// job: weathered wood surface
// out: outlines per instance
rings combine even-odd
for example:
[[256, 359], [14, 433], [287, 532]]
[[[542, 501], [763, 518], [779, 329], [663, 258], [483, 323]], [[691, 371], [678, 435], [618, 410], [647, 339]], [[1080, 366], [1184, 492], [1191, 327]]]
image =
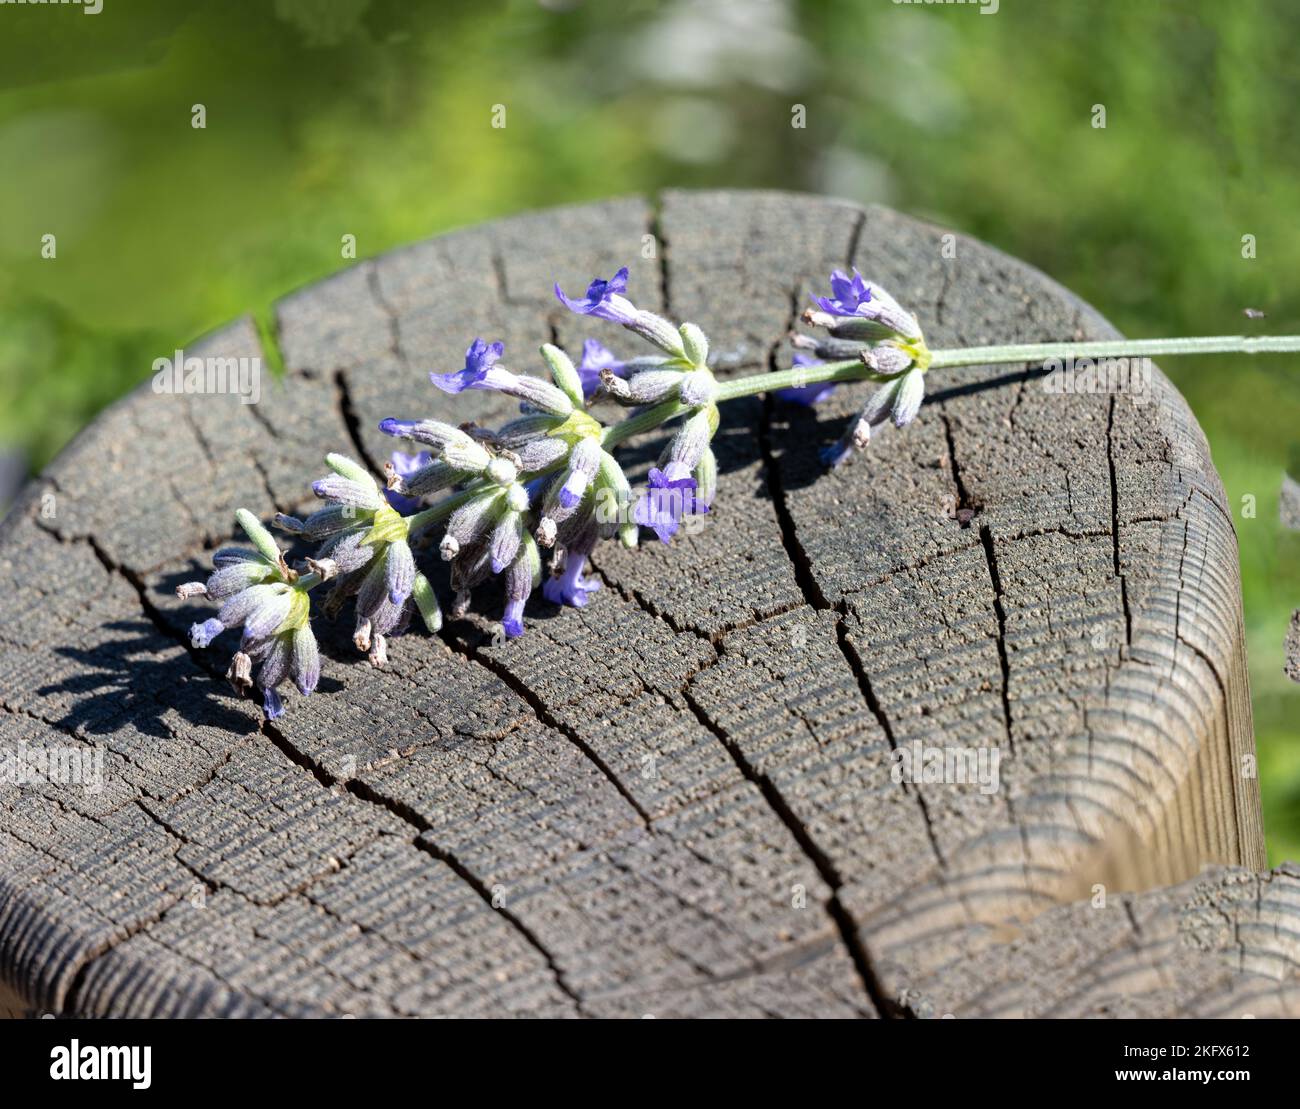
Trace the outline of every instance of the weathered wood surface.
[[[671, 549], [602, 547], [595, 561], [608, 587], [583, 611], [530, 606], [524, 639], [494, 646], [490, 616], [399, 639], [383, 672], [353, 654], [344, 626], [318, 625], [328, 663], [320, 691], [270, 728], [220, 680], [230, 648], [190, 652], [183, 631], [205, 608], [172, 595], [232, 533], [233, 508], [293, 510], [331, 448], [382, 459], [393, 444], [374, 429], [389, 414], [498, 419], [501, 399], [477, 391], [452, 401], [427, 385], [426, 370], [457, 368], [469, 337], [503, 338], [517, 365], [551, 334], [571, 349], [595, 333], [621, 354], [632, 347], [564, 312], [549, 293], [630, 262], [636, 300], [700, 322], [731, 369], [786, 364], [791, 320], [831, 268], [853, 262], [919, 313], [931, 345], [1112, 336], [1099, 315], [1034, 270], [960, 236], [955, 260], [941, 257], [938, 230], [883, 209], [764, 193], [673, 193], [525, 216], [418, 244], [352, 268], [281, 303], [277, 335], [288, 378], [251, 407], [231, 397], [134, 394], [106, 412], [26, 491], [0, 543], [0, 682], [4, 743], [106, 749], [103, 790], [0, 783], [0, 976], [31, 1009], [86, 1014], [839, 1015], [1295, 1011], [1297, 873], [1226, 869], [1195, 879], [1203, 864], [1262, 867], [1235, 537], [1205, 440], [1182, 399], [1157, 370], [1151, 396], [1047, 393], [1032, 367], [944, 371], [917, 423], [830, 476], [820, 472], [814, 447], [836, 436], [865, 387], [845, 388], [818, 414], [748, 401], [727, 411], [715, 514]], [[1000, 749], [1000, 788], [893, 782], [891, 750], [914, 742]], [[262, 356], [255, 328], [240, 320], [190, 353]], [[657, 236], [658, 258], [641, 259], [644, 235]]]

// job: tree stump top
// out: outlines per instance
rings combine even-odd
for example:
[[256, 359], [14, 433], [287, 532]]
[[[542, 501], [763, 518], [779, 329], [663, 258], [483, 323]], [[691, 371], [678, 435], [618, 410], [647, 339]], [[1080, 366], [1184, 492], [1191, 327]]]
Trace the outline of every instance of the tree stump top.
[[[717, 444], [721, 473], [714, 513], [671, 547], [598, 548], [593, 563], [606, 586], [583, 611], [530, 603], [523, 639], [498, 643], [491, 595], [435, 638], [416, 630], [391, 644], [389, 667], [375, 671], [350, 647], [348, 621], [316, 620], [326, 664], [320, 689], [272, 726], [223, 682], [230, 644], [191, 651], [184, 631], [211, 608], [173, 596], [233, 534], [233, 510], [300, 510], [330, 449], [380, 464], [394, 444], [375, 429], [386, 415], [499, 420], [502, 397], [438, 394], [426, 371], [458, 368], [471, 337], [502, 338], [518, 369], [551, 337], [572, 351], [589, 335], [628, 355], [626, 335], [566, 314], [551, 295], [629, 263], [636, 302], [702, 325], [725, 373], [788, 365], [787, 331], [830, 269], [854, 264], [919, 315], [931, 346], [1114, 336], [1100, 315], [1033, 269], [960, 235], [946, 258], [939, 230], [886, 210], [780, 193], [678, 192], [521, 216], [424, 242], [357, 265], [280, 303], [276, 340], [287, 373], [253, 405], [222, 395], [159, 395], [146, 386], [102, 414], [25, 492], [0, 543], [3, 746], [103, 753], [102, 787], [0, 781], [0, 974], [22, 1008], [88, 1015], [902, 1015], [1294, 1012], [1299, 872], [1249, 873], [1263, 863], [1234, 530], [1205, 440], [1180, 395], [1156, 369], [1147, 394], [1049, 391], [1035, 366], [935, 372], [919, 421], [827, 475], [815, 448], [837, 436], [869, 386], [843, 387], [815, 413], [756, 400], [727, 405]], [[997, 752], [998, 785], [899, 779], [897, 753]], [[247, 318], [189, 347], [187, 355], [269, 358]]]

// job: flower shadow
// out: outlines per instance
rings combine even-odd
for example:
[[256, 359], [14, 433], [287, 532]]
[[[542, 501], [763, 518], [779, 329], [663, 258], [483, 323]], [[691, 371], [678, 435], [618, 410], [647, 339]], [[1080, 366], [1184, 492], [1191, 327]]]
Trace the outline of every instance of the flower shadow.
[[92, 735], [109, 735], [121, 729], [128, 722], [142, 733], [168, 740], [176, 734], [165, 718], [173, 712], [191, 724], [208, 726], [239, 735], [257, 731], [256, 716], [238, 708], [234, 692], [214, 676], [201, 671], [179, 674], [174, 650], [175, 643], [144, 617], [114, 621], [104, 628], [111, 634], [95, 646], [61, 646], [54, 650], [76, 667], [67, 677], [38, 688], [39, 696], [70, 699], [66, 712], [54, 723], [60, 728]]

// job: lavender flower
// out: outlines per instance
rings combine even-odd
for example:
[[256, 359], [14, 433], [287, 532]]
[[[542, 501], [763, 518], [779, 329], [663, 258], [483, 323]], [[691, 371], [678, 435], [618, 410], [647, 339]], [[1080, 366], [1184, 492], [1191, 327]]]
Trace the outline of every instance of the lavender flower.
[[[487, 449], [464, 430], [439, 421], [431, 420], [406, 421], [388, 418], [378, 424], [380, 432], [391, 436], [410, 439], [433, 448], [431, 456], [436, 455], [446, 468], [462, 476], [478, 474], [485, 470], [492, 461], [492, 455]], [[429, 467], [424, 467], [408, 479], [399, 477], [397, 484], [401, 490], [412, 492], [420, 477]]]
[[624, 294], [627, 290], [629, 270], [625, 265], [608, 281], [597, 278], [591, 282], [584, 298], [571, 298], [564, 293], [557, 282], [554, 287], [556, 297], [574, 313], [617, 323], [657, 346], [671, 357], [687, 360], [687, 354], [681, 333], [666, 320], [650, 312], [638, 309]]
[[308, 621], [310, 608], [307, 592], [319, 579], [301, 577], [287, 566], [273, 538], [251, 514], [241, 508], [236, 518], [256, 549], [224, 548], [214, 555], [215, 570], [206, 583], [192, 582], [177, 586], [177, 595], [185, 599], [201, 595], [223, 602], [217, 616], [191, 626], [190, 639], [194, 648], [205, 648], [224, 630], [242, 626], [241, 642], [227, 675], [239, 693], [255, 687], [263, 694], [263, 709], [268, 719], [277, 719], [285, 710], [276, 688], [288, 677], [305, 697], [315, 689], [320, 675], [320, 655]]
[[596, 278], [591, 281], [584, 298], [570, 298], [562, 290], [558, 282], [553, 286], [556, 296], [567, 308], [576, 313], [603, 319], [629, 327], [635, 322], [638, 312], [635, 306], [623, 296], [627, 289], [629, 270], [625, 265], [608, 281]]
[[505, 577], [506, 602], [502, 622], [503, 631], [507, 637], [514, 638], [524, 634], [523, 609], [529, 596], [541, 581], [541, 557], [536, 543], [528, 533], [524, 532], [521, 537], [520, 548], [511, 562]]
[[581, 381], [584, 398], [590, 399], [601, 386], [603, 376], [607, 373], [614, 378], [621, 378], [625, 375], [626, 363], [620, 360], [598, 340], [588, 339], [584, 341], [582, 358], [577, 368]]
[[[492, 390], [519, 400], [520, 414], [495, 430], [428, 419], [384, 419], [380, 431], [427, 447], [413, 456], [398, 452], [385, 466], [386, 484], [343, 455], [326, 456], [330, 472], [311, 486], [325, 504], [304, 519], [280, 514], [278, 526], [319, 546], [314, 557], [291, 569], [274, 540], [249, 512], [236, 514], [254, 549], [222, 548], [206, 581], [178, 586], [181, 598], [205, 597], [220, 604], [217, 614], [190, 627], [191, 644], [202, 649], [230, 628], [242, 633], [227, 676], [239, 691], [259, 690], [268, 720], [285, 712], [279, 689], [287, 678], [306, 696], [317, 687], [322, 662], [311, 626], [310, 591], [325, 581], [333, 583], [322, 609], [332, 616], [349, 600], [355, 601], [354, 642], [375, 667], [386, 664], [388, 640], [404, 631], [417, 610], [430, 631], [437, 634], [444, 620], [433, 586], [416, 563], [426, 532], [442, 527], [437, 551], [449, 566], [453, 618], [465, 615], [473, 588], [499, 575], [505, 596], [501, 627], [507, 639], [524, 634], [526, 604], [538, 585], [549, 602], [582, 608], [601, 584], [586, 576], [597, 541], [615, 536], [632, 548], [643, 526], [668, 545], [688, 516], [709, 513], [718, 489], [718, 462], [711, 445], [719, 425], [719, 402], [767, 393], [775, 382], [765, 373], [718, 383], [709, 367], [709, 339], [692, 323], [676, 325], [631, 303], [626, 266], [607, 281], [595, 279], [581, 299], [554, 288], [559, 301], [578, 314], [617, 323], [658, 348], [652, 356], [620, 360], [596, 340], [586, 340], [579, 366], [552, 343], [539, 348], [551, 380], [513, 372], [501, 364], [505, 346], [476, 338], [466, 350], [464, 369], [429, 376], [440, 392], [456, 395], [468, 389]], [[1012, 362], [1059, 347], [1014, 345], [931, 355], [914, 315], [856, 270], [831, 274], [831, 291], [802, 316], [827, 334], [792, 336], [795, 368], [837, 363], [807, 376], [880, 382], [825, 459], [835, 466], [890, 420], [900, 429], [915, 419], [925, 397], [925, 373], [932, 364], [954, 367], [989, 357]], [[674, 421], [676, 426], [634, 503], [628, 479], [612, 451]], [[608, 428], [586, 410], [598, 391], [638, 411]], [[838, 387], [821, 383], [777, 391], [781, 399], [815, 405]], [[1161, 349], [1222, 349], [1218, 340], [1181, 340]], [[421, 507], [421, 499], [444, 489], [452, 492], [437, 504]], [[1286, 342], [1266, 349], [1297, 349], [1300, 337], [1282, 337]], [[554, 549], [544, 582], [541, 548]]]
[[387, 662], [386, 637], [399, 635], [406, 629], [413, 614], [412, 593], [416, 574], [413, 553], [405, 538], [394, 538], [384, 544], [357, 585], [355, 608], [356, 622], [353, 640], [358, 650], [367, 653], [371, 666], [382, 667]]
[[[590, 594], [599, 590], [602, 586], [598, 581], [588, 580], [583, 576], [591, 546], [587, 543], [581, 543], [565, 549], [561, 566], [557, 571], [553, 566], [553, 573], [543, 586], [543, 596], [552, 603], [577, 607], [586, 606]], [[594, 536], [590, 542], [594, 545]]]
[[681, 424], [659, 459], [659, 465], [668, 481], [675, 482], [693, 473], [703, 457], [719, 424], [719, 414], [715, 405], [697, 410]]
[[573, 400], [557, 387], [540, 379], [514, 374], [497, 364], [505, 349], [501, 341], [489, 345], [480, 338], [476, 338], [467, 350], [465, 369], [445, 374], [430, 373], [430, 380], [444, 392], [456, 394], [467, 388], [492, 390], [516, 397], [531, 408], [562, 418], [568, 416], [574, 409]]
[[[837, 269], [830, 276], [832, 296], [815, 298], [816, 302], [829, 319], [826, 323], [838, 334], [841, 328], [837, 326], [839, 318], [850, 318], [853, 322], [842, 326], [842, 331], [852, 337], [856, 331], [868, 337], [884, 337], [891, 334], [907, 339], [919, 338], [920, 330], [914, 316], [901, 307], [891, 295], [879, 286], [867, 283], [855, 267], [851, 278]], [[824, 323], [815, 316], [808, 322]], [[876, 327], [863, 326], [863, 321]]]
[[849, 316], [859, 314], [859, 309], [872, 302], [872, 290], [854, 267], [852, 280], [840, 270], [833, 271], [830, 278], [832, 296], [814, 298], [824, 311], [834, 315]]
[[430, 380], [439, 388], [448, 393], [457, 394], [468, 388], [495, 388], [493, 381], [499, 379], [504, 370], [496, 371], [495, 366], [504, 353], [504, 344], [499, 341], [489, 344], [481, 338], [476, 338], [467, 349], [464, 369], [444, 374], [430, 373]]
[[601, 383], [606, 395], [620, 404], [633, 407], [646, 406], [658, 404], [677, 394], [687, 373], [679, 368], [666, 368], [670, 363], [665, 359], [660, 365], [645, 369], [631, 375], [625, 380], [621, 380], [611, 373], [601, 375]]
[[707, 513], [710, 507], [695, 497], [696, 481], [679, 463], [672, 477], [658, 468], [652, 468], [648, 475], [648, 487], [635, 506], [634, 519], [637, 524], [653, 529], [661, 542], [668, 544], [676, 533], [684, 516], [690, 514]]
[[598, 441], [589, 437], [579, 440], [570, 447], [566, 460], [566, 468], [553, 479], [543, 484], [541, 514], [536, 533], [539, 543], [546, 548], [552, 546], [560, 532], [560, 525], [566, 525], [566, 534], [571, 534], [578, 528], [584, 527], [594, 514], [594, 500], [586, 497], [592, 478], [599, 470], [603, 453]]
[[[416, 573], [407, 520], [388, 501], [376, 481], [362, 466], [343, 456], [332, 454], [326, 458], [334, 473], [312, 484], [313, 491], [330, 503], [303, 521], [283, 515], [277, 518], [281, 526], [306, 538], [324, 541], [310, 564], [334, 582], [324, 610], [334, 616], [348, 599], [356, 598], [354, 642], [359, 650], [368, 654], [372, 665], [381, 666], [386, 662], [386, 637], [400, 634], [408, 626], [414, 607], [412, 595]], [[472, 449], [476, 444], [461, 444], [457, 436], [470, 439], [456, 429], [448, 429], [449, 436], [462, 446], [466, 466], [478, 460]], [[432, 422], [419, 422], [417, 429], [433, 438]]]
[[388, 469], [390, 483], [384, 494], [390, 505], [403, 515], [409, 515], [419, 509], [421, 501], [419, 496], [406, 496], [395, 488], [397, 482], [401, 482], [401, 487], [406, 488], [407, 479], [425, 471], [430, 465], [432, 460], [430, 453], [424, 450], [415, 455], [409, 455], [403, 452], [397, 451], [391, 453]]

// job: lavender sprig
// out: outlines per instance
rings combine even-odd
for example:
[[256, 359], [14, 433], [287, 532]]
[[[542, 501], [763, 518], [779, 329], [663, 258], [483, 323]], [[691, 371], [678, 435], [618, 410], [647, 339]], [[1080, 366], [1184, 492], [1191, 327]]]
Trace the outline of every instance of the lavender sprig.
[[[404, 631], [417, 611], [429, 632], [438, 634], [444, 619], [434, 586], [418, 565], [431, 537], [440, 560], [448, 564], [453, 619], [465, 615], [474, 589], [498, 577], [505, 597], [500, 630], [507, 639], [524, 634], [526, 604], [538, 587], [548, 602], [582, 608], [601, 584], [589, 576], [589, 558], [600, 540], [614, 537], [633, 548], [643, 526], [669, 544], [689, 517], [711, 513], [717, 490], [717, 462], [712, 446], [725, 402], [769, 391], [785, 400], [814, 406], [842, 385], [867, 380], [878, 384], [823, 459], [837, 467], [890, 423], [901, 429], [916, 419], [924, 401], [926, 373], [951, 366], [1190, 353], [1300, 351], [1300, 337], [1230, 337], [1031, 344], [931, 351], [917, 319], [881, 286], [858, 273], [833, 272], [828, 296], [818, 296], [802, 318], [819, 333], [792, 335], [796, 352], [791, 369], [718, 381], [711, 370], [708, 338], [692, 323], [676, 325], [630, 301], [626, 266], [608, 280], [594, 279], [580, 298], [554, 288], [560, 303], [581, 316], [616, 323], [654, 348], [651, 354], [623, 359], [589, 338], [577, 366], [554, 344], [539, 348], [546, 376], [516, 373], [506, 365], [504, 344], [475, 338], [460, 369], [429, 375], [433, 386], [454, 396], [468, 389], [498, 392], [519, 401], [520, 414], [494, 429], [423, 419], [384, 419], [380, 431], [419, 445], [419, 454], [394, 453], [381, 482], [354, 460], [333, 453], [325, 458], [331, 472], [311, 485], [324, 505], [304, 519], [279, 514], [278, 527], [318, 546], [314, 556], [291, 568], [271, 535], [244, 509], [236, 517], [255, 548], [217, 550], [210, 578], [178, 587], [181, 598], [206, 597], [222, 604], [216, 616], [191, 627], [191, 643], [202, 649], [228, 628], [243, 628], [228, 675], [238, 691], [259, 690], [268, 719], [285, 711], [277, 690], [287, 678], [306, 696], [320, 679], [320, 657], [310, 623], [310, 592], [331, 583], [322, 611], [332, 618], [351, 600], [355, 609], [354, 643], [375, 667], [386, 664], [388, 640]], [[615, 454], [620, 444], [675, 423], [641, 491], [634, 491]], [[607, 423], [589, 409], [602, 402], [633, 409], [625, 418]]]

